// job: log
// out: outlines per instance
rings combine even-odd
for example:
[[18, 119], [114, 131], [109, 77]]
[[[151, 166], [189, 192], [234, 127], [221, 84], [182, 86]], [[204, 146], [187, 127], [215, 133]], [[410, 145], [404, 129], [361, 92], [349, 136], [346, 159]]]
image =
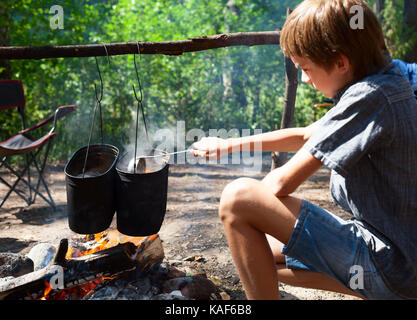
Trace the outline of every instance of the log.
[[0, 59], [6, 59], [10, 60], [25, 59], [65, 58], [82, 57], [107, 56], [131, 54], [138, 54], [138, 46], [139, 44], [141, 54], [153, 54], [180, 55], [186, 52], [193, 52], [219, 48], [235, 46], [274, 45], [279, 45], [280, 31], [266, 31], [264, 32], [243, 32], [228, 34], [221, 34], [209, 36], [203, 36], [185, 40], [157, 42], [133, 42], [98, 44], [77, 45], [55, 46], [41, 46], [35, 47], [27, 46], [9, 47], [0, 47]]
[[[29, 297], [32, 299], [37, 299], [41, 298], [48, 287], [52, 287], [55, 293], [67, 289], [104, 277], [114, 277], [128, 271], [139, 269], [145, 273], [154, 265], [162, 262], [164, 255], [162, 244], [158, 235], [145, 238], [139, 247], [130, 242], [127, 242], [98, 252], [75, 258], [65, 259], [65, 254], [62, 253], [68, 249], [68, 242], [63, 239], [52, 264], [41, 270], [24, 275], [6, 282], [0, 285], [0, 300], [15, 300]], [[62, 278], [62, 284], [58, 281]]]

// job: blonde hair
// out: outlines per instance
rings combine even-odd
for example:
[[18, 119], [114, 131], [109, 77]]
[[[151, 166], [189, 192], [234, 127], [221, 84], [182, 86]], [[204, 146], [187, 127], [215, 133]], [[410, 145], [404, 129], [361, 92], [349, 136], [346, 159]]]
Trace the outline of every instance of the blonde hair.
[[[280, 34], [280, 45], [285, 56], [292, 57], [301, 57], [308, 58], [328, 71], [332, 69], [340, 54], [345, 55], [349, 60], [353, 68], [355, 78], [360, 79], [376, 71], [388, 63], [384, 55], [387, 50], [382, 30], [377, 17], [365, 1], [361, 0], [305, 0], [297, 6], [287, 19]], [[354, 14], [350, 13], [353, 6], [360, 6], [363, 10], [363, 27], [351, 28], [351, 22]]]

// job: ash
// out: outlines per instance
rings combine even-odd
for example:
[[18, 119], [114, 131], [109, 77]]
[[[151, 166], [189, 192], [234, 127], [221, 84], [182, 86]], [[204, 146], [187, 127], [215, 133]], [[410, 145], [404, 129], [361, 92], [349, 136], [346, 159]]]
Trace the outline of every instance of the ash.
[[83, 298], [83, 300], [221, 300], [222, 296], [214, 283], [208, 279], [203, 275], [188, 275], [164, 261], [158, 265], [154, 265], [148, 272], [144, 273], [139, 270], [128, 272], [121, 276], [109, 281], [105, 280]]
[[[83, 300], [150, 300], [156, 297], [156, 299], [161, 292], [162, 285], [168, 278], [169, 270], [168, 265], [164, 263], [164, 265], [156, 265], [146, 274], [144, 274], [140, 271], [134, 270], [112, 280], [104, 280], [94, 289], [83, 298]], [[186, 298], [181, 295], [181, 299], [188, 299]]]

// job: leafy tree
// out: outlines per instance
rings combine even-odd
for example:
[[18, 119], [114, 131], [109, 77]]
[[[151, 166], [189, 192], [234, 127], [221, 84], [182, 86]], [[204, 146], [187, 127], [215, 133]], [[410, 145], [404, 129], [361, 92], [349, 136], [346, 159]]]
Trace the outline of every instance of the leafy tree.
[[[177, 121], [186, 121], [186, 130], [199, 127], [205, 131], [211, 128], [239, 129], [248, 128], [259, 128], [265, 131], [274, 129], [275, 125], [280, 125], [284, 100], [285, 78], [282, 53], [278, 46], [235, 47], [183, 54], [179, 56], [153, 55], [135, 55], [142, 88], [147, 122], [152, 132], [161, 127], [175, 127]], [[8, 31], [10, 46], [34, 46], [103, 43], [103, 53], [106, 49], [105, 43], [115, 42], [180, 40], [199, 36], [233, 32], [274, 30], [282, 26], [285, 20], [287, 7], [293, 8], [302, 0], [179, 0], [175, 1], [159, 0], [123, 0], [103, 1], [95, 0], [75, 1], [65, 0], [53, 2], [64, 8], [64, 29], [51, 29], [49, 23], [51, 2], [44, 0], [3, 0], [0, 5], [0, 28], [5, 26]], [[28, 123], [32, 123], [52, 113], [58, 105], [77, 104], [79, 109], [58, 127], [58, 140], [51, 153], [55, 159], [67, 160], [75, 150], [87, 143], [93, 112], [96, 102], [94, 87], [100, 88], [99, 76], [94, 57], [86, 58], [27, 60], [10, 60], [10, 77], [23, 80], [27, 103]], [[102, 102], [104, 142], [118, 146], [122, 150], [134, 139], [134, 122], [137, 106], [132, 87], [138, 88], [133, 55], [97, 58], [103, 81], [103, 98]], [[402, 57], [414, 42], [397, 22], [399, 7], [394, 0], [384, 11], [386, 33], [398, 55]], [[323, 97], [307, 85], [300, 85], [298, 90], [295, 120], [296, 126], [307, 125], [312, 121], [312, 105], [322, 101]], [[19, 118], [8, 109], [0, 114], [2, 139], [11, 136], [19, 127]], [[100, 143], [98, 116], [93, 137], [93, 143]], [[406, 35], [408, 42], [401, 43]]]

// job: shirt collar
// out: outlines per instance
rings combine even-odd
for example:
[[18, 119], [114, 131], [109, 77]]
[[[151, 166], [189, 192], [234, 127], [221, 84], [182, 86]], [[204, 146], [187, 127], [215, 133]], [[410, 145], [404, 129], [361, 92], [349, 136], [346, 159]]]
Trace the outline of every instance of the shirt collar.
[[[386, 66], [383, 67], [376, 72], [377, 74], [381, 74], [386, 72], [394, 66], [394, 64], [392, 60], [392, 58], [388, 51], [387, 50], [384, 54], [384, 56], [388, 62]], [[332, 97], [334, 104], [337, 104], [341, 98], [348, 88], [360, 80], [355, 80], [357, 81], [353, 81], [347, 85], [336, 94]]]

